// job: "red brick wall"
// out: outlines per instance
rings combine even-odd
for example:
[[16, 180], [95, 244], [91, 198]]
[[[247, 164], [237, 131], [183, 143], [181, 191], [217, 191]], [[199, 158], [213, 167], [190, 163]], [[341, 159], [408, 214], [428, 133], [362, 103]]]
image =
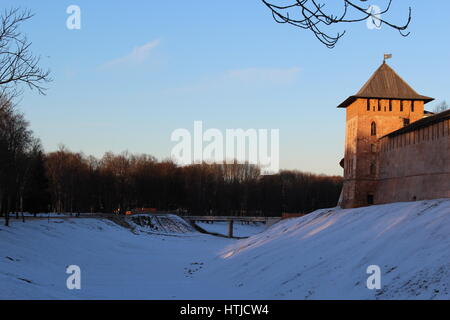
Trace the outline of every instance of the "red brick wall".
[[375, 203], [383, 203], [441, 198], [450, 197], [450, 120], [446, 120], [428, 127], [391, 138], [387, 137], [381, 139], [381, 151], [379, 157], [379, 180], [375, 198]]

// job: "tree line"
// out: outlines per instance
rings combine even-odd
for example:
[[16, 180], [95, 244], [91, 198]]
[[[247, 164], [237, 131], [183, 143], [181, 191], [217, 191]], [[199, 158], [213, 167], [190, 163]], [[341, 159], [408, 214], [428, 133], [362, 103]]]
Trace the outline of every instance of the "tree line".
[[339, 198], [342, 181], [340, 177], [331, 177], [293, 171], [283, 171], [276, 175], [261, 177], [259, 168], [255, 165], [234, 163], [209, 164], [203, 163], [180, 167], [170, 160], [159, 161], [154, 157], [147, 155], [137, 155], [126, 152], [120, 154], [106, 153], [101, 159], [72, 152], [64, 148], [59, 150], [45, 155], [43, 160], [48, 186], [49, 210], [57, 212], [124, 212], [134, 208], [154, 208], [163, 211], [200, 215], [279, 215], [283, 212], [306, 213], [319, 208], [335, 206]]
[[34, 213], [45, 212], [73, 213], [80, 212], [89, 212], [102, 213], [123, 212], [135, 208], [155, 208], [162, 211], [200, 215], [242, 215], [277, 216], [284, 212], [293, 213], [307, 213], [319, 208], [335, 206], [338, 200], [343, 178], [291, 171], [281, 171], [278, 175], [264, 176], [260, 175], [260, 170], [256, 165], [235, 163], [207, 164], [195, 164], [187, 166], [179, 166], [170, 160], [159, 161], [153, 156], [132, 154], [125, 152], [120, 154], [106, 153], [101, 159], [70, 151], [61, 146], [56, 152], [44, 153], [39, 140], [34, 138], [22, 114], [18, 112], [8, 100], [4, 100], [0, 112], [0, 214], [26, 212]]

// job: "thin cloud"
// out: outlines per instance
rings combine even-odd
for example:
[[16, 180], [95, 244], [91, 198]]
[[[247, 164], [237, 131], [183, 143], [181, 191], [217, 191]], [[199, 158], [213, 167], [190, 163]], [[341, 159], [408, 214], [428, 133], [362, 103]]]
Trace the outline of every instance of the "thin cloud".
[[286, 86], [293, 85], [299, 78], [301, 69], [297, 67], [292, 67], [288, 68], [247, 68], [231, 70], [215, 75], [211, 75], [185, 86], [169, 89], [170, 92], [186, 93], [202, 92], [212, 90], [222, 90], [226, 87], [229, 88], [233, 87], [246, 88], [254, 88], [258, 89], [268, 87]]
[[102, 68], [107, 68], [128, 64], [136, 65], [141, 64], [146, 61], [150, 54], [154, 49], [160, 45], [160, 41], [158, 39], [147, 43], [141, 46], [135, 47], [130, 53], [123, 57], [112, 60], [104, 64]]

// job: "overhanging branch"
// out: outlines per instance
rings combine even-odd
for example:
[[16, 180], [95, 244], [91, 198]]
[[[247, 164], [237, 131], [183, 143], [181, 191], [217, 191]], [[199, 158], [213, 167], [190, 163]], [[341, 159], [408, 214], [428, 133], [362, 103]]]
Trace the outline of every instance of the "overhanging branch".
[[372, 19], [377, 26], [385, 25], [391, 28], [399, 31], [402, 36], [407, 36], [410, 34], [405, 32], [409, 26], [412, 18], [412, 9], [409, 8], [408, 18], [405, 24], [399, 25], [391, 22], [383, 18], [383, 15], [390, 11], [393, 0], [389, 0], [385, 8], [379, 12], [375, 13], [370, 10], [370, 6], [366, 7], [362, 5], [368, 0], [342, 0], [342, 13], [336, 14], [325, 11], [325, 4], [316, 0], [291, 0], [291, 4], [282, 5], [278, 5], [269, 0], [261, 0], [266, 7], [269, 8], [275, 21], [282, 24], [289, 24], [302, 29], [308, 29], [312, 31], [317, 39], [329, 48], [334, 48], [339, 39], [345, 35], [345, 31], [339, 32], [335, 35], [331, 34], [324, 30], [329, 26], [341, 23], [354, 23]]

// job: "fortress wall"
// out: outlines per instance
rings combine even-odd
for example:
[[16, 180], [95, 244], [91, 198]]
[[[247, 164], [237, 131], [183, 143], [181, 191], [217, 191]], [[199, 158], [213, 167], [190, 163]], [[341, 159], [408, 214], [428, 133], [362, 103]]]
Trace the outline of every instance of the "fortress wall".
[[441, 198], [450, 198], [450, 120], [446, 119], [438, 123], [393, 137], [385, 137], [381, 139], [381, 147], [378, 165], [378, 184], [375, 196], [375, 203], [379, 204], [383, 203]]

